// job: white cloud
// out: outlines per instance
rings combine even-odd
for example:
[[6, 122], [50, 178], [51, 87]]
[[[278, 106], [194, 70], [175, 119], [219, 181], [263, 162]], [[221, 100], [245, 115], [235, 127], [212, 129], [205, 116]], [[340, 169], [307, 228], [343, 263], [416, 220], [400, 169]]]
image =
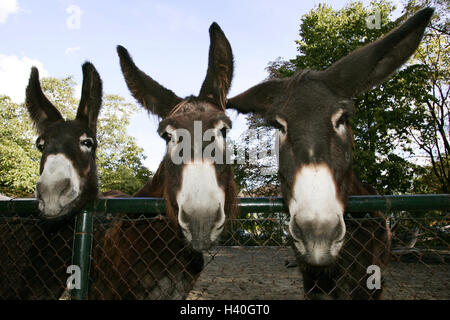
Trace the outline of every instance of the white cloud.
[[15, 55], [4, 55], [0, 54], [0, 94], [9, 96], [15, 103], [22, 103], [25, 99], [25, 91], [29, 78], [31, 67], [34, 66], [39, 69], [40, 78], [49, 76], [48, 72], [44, 68], [42, 62], [24, 56], [20, 58]]
[[5, 23], [7, 18], [10, 14], [13, 14], [18, 12], [19, 8], [17, 1], [18, 0], [1, 0], [0, 3], [0, 23]]
[[81, 49], [80, 48], [79, 46], [75, 47], [70, 47], [65, 49], [65, 53], [68, 55], [74, 54]]

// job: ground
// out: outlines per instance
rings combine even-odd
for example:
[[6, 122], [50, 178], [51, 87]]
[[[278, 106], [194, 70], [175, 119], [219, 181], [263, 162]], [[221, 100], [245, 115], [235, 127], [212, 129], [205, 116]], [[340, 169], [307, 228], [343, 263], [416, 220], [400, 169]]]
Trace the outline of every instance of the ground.
[[[206, 266], [188, 298], [192, 300], [229, 299], [237, 300], [242, 299], [248, 300], [281, 299], [289, 300], [304, 299], [302, 284], [302, 278], [297, 268], [286, 268], [286, 262], [294, 261], [293, 251], [289, 248], [281, 247], [219, 247], [214, 252], [205, 255]], [[384, 299], [450, 299], [450, 265], [445, 263], [435, 264], [420, 262], [404, 262], [392, 261], [387, 268], [385, 276], [386, 280], [384, 295]]]

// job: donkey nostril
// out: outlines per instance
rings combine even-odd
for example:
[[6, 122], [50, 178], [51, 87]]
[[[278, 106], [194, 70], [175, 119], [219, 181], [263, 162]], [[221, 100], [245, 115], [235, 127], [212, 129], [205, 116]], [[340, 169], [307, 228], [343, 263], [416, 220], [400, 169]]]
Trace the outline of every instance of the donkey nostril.
[[294, 223], [291, 224], [291, 228], [292, 236], [295, 238], [293, 239], [301, 240], [303, 239], [302, 236], [303, 235], [301, 229], [298, 225], [298, 224], [294, 222]]
[[179, 216], [180, 224], [181, 224], [183, 229], [185, 229], [185, 226], [189, 224], [188, 223], [187, 214], [183, 211], [185, 210], [181, 210], [179, 214]]
[[180, 228], [181, 226], [182, 231], [189, 234], [190, 233], [189, 228], [189, 224], [188, 222], [186, 212], [185, 214], [184, 210], [181, 210], [179, 214], [179, 219], [178, 217]]
[[220, 230], [224, 228], [225, 222], [223, 223], [215, 229]]
[[189, 233], [189, 231], [187, 227], [182, 225], [181, 224], [181, 228], [183, 232], [188, 233]]
[[69, 178], [65, 178], [61, 180], [58, 185], [58, 189], [60, 190], [60, 194], [65, 194], [70, 192], [71, 190], [71, 180]]
[[42, 190], [43, 186], [41, 182], [37, 182], [36, 187], [36, 196], [37, 198], [41, 198]]
[[43, 201], [39, 199], [38, 202], [38, 208], [41, 212], [44, 211], [45, 207], [45, 205], [44, 201]]

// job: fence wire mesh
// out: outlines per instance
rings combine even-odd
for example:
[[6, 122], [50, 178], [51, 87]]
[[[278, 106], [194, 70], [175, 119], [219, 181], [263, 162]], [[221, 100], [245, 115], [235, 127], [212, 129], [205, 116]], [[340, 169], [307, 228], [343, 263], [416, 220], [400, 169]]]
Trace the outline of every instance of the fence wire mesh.
[[73, 223], [49, 223], [37, 218], [11, 217], [0, 216], [0, 298], [5, 299], [59, 299], [65, 288], [68, 275], [66, 271], [68, 266], [71, 265], [73, 236], [74, 232]]
[[[119, 214], [94, 214], [94, 234], [92, 248], [92, 259], [89, 277], [89, 299], [305, 299], [316, 291], [332, 295], [343, 290], [340, 297], [350, 297], [365, 285], [368, 275], [354, 271], [367, 268], [363, 257], [375, 254], [371, 247], [378, 240], [370, 224], [379, 224], [381, 219], [346, 217], [347, 239], [358, 244], [354, 248], [344, 247], [337, 265], [342, 264], [339, 272], [331, 274], [334, 286], [325, 288], [320, 280], [309, 284], [299, 271], [302, 262], [296, 259], [288, 227], [289, 217], [286, 213], [253, 213], [244, 215], [237, 219], [229, 220], [217, 246], [202, 254], [192, 250], [176, 228], [162, 216], [150, 217]], [[58, 299], [64, 296], [67, 276], [66, 270], [72, 260], [73, 224], [49, 224], [37, 218], [9, 217], [0, 217], [0, 298], [5, 299]], [[386, 268], [382, 268], [383, 276], [382, 288], [384, 299], [450, 299], [450, 247], [449, 212], [438, 211], [414, 212], [386, 212], [387, 222], [392, 232], [392, 241], [390, 261]], [[365, 238], [357, 235], [363, 231]]]
[[[288, 231], [289, 217], [285, 214], [254, 214], [228, 223], [232, 226], [224, 237], [220, 245], [204, 257], [209, 263], [205, 268], [187, 299], [305, 299], [305, 283], [292, 247], [292, 241]], [[450, 221], [448, 212], [431, 211], [418, 213], [402, 212], [387, 213], [387, 222], [392, 231], [392, 241], [389, 263], [381, 269], [383, 277], [382, 286], [384, 299], [450, 299]], [[347, 215], [345, 220], [347, 229], [346, 238], [356, 242], [356, 247], [350, 248], [344, 245], [336, 265], [338, 266], [332, 276], [334, 286], [329, 288], [316, 281], [306, 291], [307, 295], [315, 291], [345, 298], [350, 298], [362, 289], [366, 290], [367, 274], [367, 263], [363, 264], [364, 256], [382, 255], [369, 249], [375, 243], [382, 243], [375, 234], [367, 231], [374, 230], [367, 224], [381, 224], [383, 220], [365, 217], [358, 218]], [[358, 236], [362, 230], [366, 234], [366, 238]], [[356, 271], [363, 268], [363, 273]]]
[[192, 287], [201, 270], [203, 259], [202, 254], [191, 249], [182, 237], [178, 229], [161, 216], [150, 218], [142, 217], [134, 218], [124, 215], [112, 216], [103, 219], [94, 218], [93, 264], [91, 268], [89, 297], [95, 299], [185, 299]]

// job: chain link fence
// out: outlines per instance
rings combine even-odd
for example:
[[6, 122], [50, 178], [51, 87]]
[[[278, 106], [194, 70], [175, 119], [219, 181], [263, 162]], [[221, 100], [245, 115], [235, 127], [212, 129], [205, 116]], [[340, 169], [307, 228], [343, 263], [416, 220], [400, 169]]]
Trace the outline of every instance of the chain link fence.
[[66, 271], [72, 260], [72, 248], [74, 229], [73, 224], [67, 223], [47, 223], [36, 217], [5, 216], [0, 214], [0, 299], [59, 299], [65, 288], [68, 275]]
[[[85, 246], [91, 252], [86, 254], [92, 258], [88, 278], [87, 297], [91, 299], [186, 299], [196, 300], [223, 299], [305, 299], [304, 281], [292, 248], [293, 243], [288, 231], [289, 216], [278, 203], [269, 200], [256, 206], [247, 206], [241, 202], [241, 213], [238, 219], [229, 220], [217, 246], [202, 255], [193, 251], [183, 239], [178, 229], [174, 227], [161, 215], [138, 215], [139, 207], [126, 214], [119, 212], [127, 210], [128, 202], [114, 208], [110, 205], [93, 208], [92, 243]], [[5, 299], [57, 299], [70, 297], [65, 285], [68, 278], [67, 268], [74, 264], [72, 248], [78, 248], [74, 242], [74, 234], [84, 235], [83, 231], [75, 230], [73, 221], [50, 224], [28, 214], [20, 214], [4, 207], [0, 205], [0, 298]], [[383, 271], [383, 298], [388, 299], [450, 299], [450, 241], [449, 196], [443, 194], [444, 200], [433, 209], [399, 210], [388, 201], [385, 214], [392, 233], [391, 261]], [[330, 289], [332, 293], [340, 289], [340, 279], [347, 277], [353, 278], [353, 284], [346, 289], [349, 294], [366, 282], [367, 275], [363, 278], [355, 277], [353, 270], [359, 266], [363, 255], [373, 254], [373, 250], [368, 249], [376, 236], [372, 236], [370, 225], [377, 222], [368, 217], [356, 218], [354, 212], [346, 215], [347, 239], [356, 238], [358, 250], [343, 251], [341, 256], [345, 257], [341, 274], [334, 276], [337, 287]], [[145, 212], [163, 212], [165, 207], [153, 208], [146, 207]], [[362, 230], [366, 235], [365, 239], [355, 235]], [[330, 291], [316, 283], [316, 289]], [[362, 209], [356, 205], [353, 211]]]
[[204, 260], [202, 254], [192, 250], [182, 237], [178, 229], [161, 216], [151, 217], [134, 217], [127, 215], [110, 215], [104, 219], [94, 218], [93, 261], [91, 265], [89, 299], [185, 299], [199, 275]]
[[[253, 214], [242, 219], [228, 222], [233, 226], [220, 245], [207, 255], [208, 263], [187, 299], [305, 299], [304, 281], [292, 248], [292, 240], [288, 232], [289, 217], [284, 214]], [[386, 268], [382, 268], [383, 276], [382, 286], [384, 299], [450, 299], [450, 223], [448, 211], [432, 211], [414, 212], [396, 211], [388, 213], [388, 223], [392, 231], [392, 243], [390, 260]], [[351, 277], [354, 284], [346, 289], [349, 296], [361, 286], [365, 286], [367, 277], [361, 279], [351, 275], [357, 266], [366, 270], [367, 265], [360, 265], [361, 255], [373, 255], [366, 249], [376, 236], [356, 240], [362, 249], [356, 254], [345, 249], [340, 253], [347, 258], [338, 260], [337, 264], [342, 263], [341, 274], [335, 274], [337, 285], [330, 290], [332, 295], [338, 289], [345, 277]], [[356, 218], [349, 215], [345, 218], [347, 229], [347, 239], [367, 227], [367, 223], [381, 223], [379, 219], [367, 218]], [[316, 282], [316, 289], [325, 293], [327, 289]]]

